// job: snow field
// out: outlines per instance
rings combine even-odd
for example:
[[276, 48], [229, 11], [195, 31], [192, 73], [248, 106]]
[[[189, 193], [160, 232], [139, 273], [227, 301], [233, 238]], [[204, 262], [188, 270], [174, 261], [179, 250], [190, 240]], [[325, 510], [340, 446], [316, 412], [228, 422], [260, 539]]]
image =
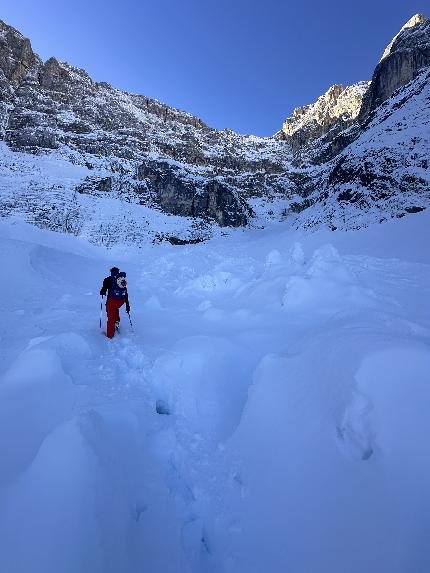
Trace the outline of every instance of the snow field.
[[[187, 247], [158, 246], [108, 251], [78, 239], [38, 230], [16, 221], [0, 224], [0, 262], [7, 271], [7, 287], [12, 296], [2, 298], [0, 338], [0, 570], [10, 573], [202, 572], [206, 573], [317, 572], [426, 572], [430, 564], [425, 535], [429, 528], [428, 453], [430, 373], [430, 265], [421, 239], [428, 236], [428, 216], [424, 213], [355, 233], [293, 233], [276, 224], [266, 231], [237, 231], [229, 237]], [[121, 333], [109, 342], [98, 329], [101, 281], [114, 263], [127, 271], [134, 333], [123, 310]]]

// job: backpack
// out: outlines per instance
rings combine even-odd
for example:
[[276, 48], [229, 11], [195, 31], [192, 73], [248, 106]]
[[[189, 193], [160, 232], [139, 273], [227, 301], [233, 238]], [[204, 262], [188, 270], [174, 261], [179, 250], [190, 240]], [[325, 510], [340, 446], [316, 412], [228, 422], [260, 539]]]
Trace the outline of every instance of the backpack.
[[116, 277], [110, 277], [111, 281], [109, 289], [109, 296], [116, 298], [125, 298], [127, 291], [127, 282], [125, 278], [127, 273], [122, 272]]

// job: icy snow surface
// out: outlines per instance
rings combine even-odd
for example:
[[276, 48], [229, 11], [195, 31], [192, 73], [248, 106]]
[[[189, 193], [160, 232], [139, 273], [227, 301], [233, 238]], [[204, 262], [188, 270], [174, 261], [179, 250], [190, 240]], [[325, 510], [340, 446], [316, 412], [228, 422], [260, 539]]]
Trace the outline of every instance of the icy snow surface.
[[[0, 222], [0, 260], [3, 271], [0, 335], [0, 569], [3, 573], [267, 573], [424, 573], [430, 570], [428, 535], [430, 528], [430, 415], [430, 291], [429, 216], [426, 212], [354, 232], [292, 232], [279, 224], [262, 231], [235, 231], [229, 237], [187, 247], [164, 245], [105, 250], [77, 238], [31, 227], [19, 220]], [[99, 331], [100, 283], [113, 263], [127, 271], [134, 333], [123, 312], [121, 331], [111, 342]]]

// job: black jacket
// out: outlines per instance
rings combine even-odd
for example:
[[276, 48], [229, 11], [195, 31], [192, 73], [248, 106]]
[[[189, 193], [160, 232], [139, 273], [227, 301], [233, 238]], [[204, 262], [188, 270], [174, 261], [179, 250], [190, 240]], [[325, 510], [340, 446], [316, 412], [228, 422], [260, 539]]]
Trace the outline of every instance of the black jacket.
[[[101, 296], [105, 296], [108, 292], [110, 284], [111, 279], [112, 277], [111, 276], [104, 278], [102, 287], [100, 293]], [[126, 311], [128, 312], [130, 311], [130, 307], [127, 288], [126, 290], [125, 288], [125, 295], [124, 299], [126, 306]]]

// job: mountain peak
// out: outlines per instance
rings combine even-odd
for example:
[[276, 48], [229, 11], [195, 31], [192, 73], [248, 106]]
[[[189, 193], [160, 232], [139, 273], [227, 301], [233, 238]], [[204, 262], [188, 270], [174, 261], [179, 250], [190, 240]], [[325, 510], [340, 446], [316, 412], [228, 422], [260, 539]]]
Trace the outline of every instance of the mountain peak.
[[403, 30], [407, 28], [413, 27], [424, 22], [428, 20], [428, 18], [424, 15], [420, 13], [416, 14], [411, 18], [406, 23], [402, 28], [401, 30]]
[[386, 48], [381, 59], [381, 61], [385, 59], [392, 51], [393, 46], [396, 41], [402, 32], [408, 29], [413, 28], [427, 21], [428, 19], [424, 14], [419, 13], [416, 14], [408, 20]]

